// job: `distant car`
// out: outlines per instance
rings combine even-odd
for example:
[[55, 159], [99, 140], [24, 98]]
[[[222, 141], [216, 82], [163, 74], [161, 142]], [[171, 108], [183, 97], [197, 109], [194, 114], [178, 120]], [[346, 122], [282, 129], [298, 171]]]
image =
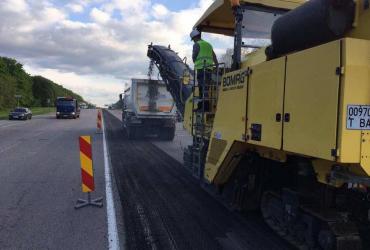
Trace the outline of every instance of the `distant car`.
[[32, 113], [30, 109], [22, 107], [18, 107], [9, 113], [9, 120], [16, 120], [14, 119], [21, 120], [25, 120], [32, 119]]

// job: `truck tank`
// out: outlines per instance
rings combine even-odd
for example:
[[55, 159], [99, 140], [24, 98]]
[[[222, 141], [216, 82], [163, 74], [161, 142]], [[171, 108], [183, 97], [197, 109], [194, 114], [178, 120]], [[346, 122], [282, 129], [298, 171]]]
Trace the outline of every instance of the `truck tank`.
[[305, 49], [337, 39], [341, 38], [353, 27], [355, 3], [351, 0], [345, 0], [341, 1], [335, 0], [311, 0], [299, 7], [287, 13], [276, 20], [272, 28], [271, 36], [272, 44], [266, 51], [268, 57], [275, 58], [281, 55], [291, 52]]

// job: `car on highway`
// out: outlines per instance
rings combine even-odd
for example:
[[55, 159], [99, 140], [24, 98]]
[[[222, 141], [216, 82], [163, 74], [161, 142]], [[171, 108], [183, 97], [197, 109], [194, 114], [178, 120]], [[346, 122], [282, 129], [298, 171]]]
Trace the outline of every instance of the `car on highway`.
[[32, 119], [32, 111], [30, 109], [22, 107], [17, 107], [9, 113], [9, 120], [25, 120]]

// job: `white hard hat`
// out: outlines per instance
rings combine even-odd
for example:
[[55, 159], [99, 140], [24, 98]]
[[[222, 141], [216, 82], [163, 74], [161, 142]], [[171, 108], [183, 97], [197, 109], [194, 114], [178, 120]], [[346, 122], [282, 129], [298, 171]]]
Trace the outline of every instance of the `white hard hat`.
[[200, 31], [197, 30], [199, 29], [193, 29], [191, 33], [190, 34], [191, 39], [193, 39], [193, 38], [198, 36], [201, 35]]

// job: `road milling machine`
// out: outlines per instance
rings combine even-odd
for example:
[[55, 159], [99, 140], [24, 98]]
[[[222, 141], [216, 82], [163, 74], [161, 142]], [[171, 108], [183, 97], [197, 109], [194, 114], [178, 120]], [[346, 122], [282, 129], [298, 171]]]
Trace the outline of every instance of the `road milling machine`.
[[[190, 167], [210, 186], [215, 188], [224, 199], [236, 209], [244, 211], [259, 208], [268, 225], [281, 236], [300, 249], [370, 249], [370, 127], [370, 0], [244, 0], [236, 1], [216, 0], [194, 26], [202, 31], [234, 37], [234, 48], [232, 69], [215, 65], [217, 72], [200, 97], [193, 72], [185, 66], [183, 75], [170, 69], [171, 61], [165, 61], [154, 45], [149, 46], [148, 55], [157, 65], [162, 76], [183, 113], [185, 126], [193, 133], [194, 145], [185, 153]], [[193, 103], [210, 101], [210, 110], [198, 110]]]

